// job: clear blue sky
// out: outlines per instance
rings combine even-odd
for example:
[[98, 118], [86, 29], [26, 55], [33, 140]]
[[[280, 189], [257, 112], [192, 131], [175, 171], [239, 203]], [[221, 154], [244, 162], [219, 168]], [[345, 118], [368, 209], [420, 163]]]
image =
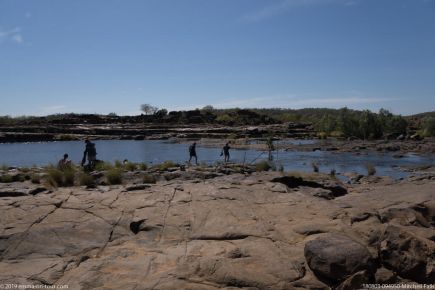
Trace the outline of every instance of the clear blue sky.
[[401, 115], [435, 110], [435, 0], [115, 0], [40, 0], [36, 1], [16, 0], [0, 0], [0, 115], [41, 115], [64, 112], [138, 114], [140, 105], [146, 103], [170, 110], [198, 108], [211, 104], [216, 107], [282, 107], [293, 108], [316, 107], [344, 107], [376, 110], [383, 107]]

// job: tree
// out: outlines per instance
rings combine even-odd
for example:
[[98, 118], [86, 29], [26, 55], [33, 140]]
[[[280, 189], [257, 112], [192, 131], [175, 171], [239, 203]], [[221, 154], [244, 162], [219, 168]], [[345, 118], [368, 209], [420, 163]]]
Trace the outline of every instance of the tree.
[[200, 110], [206, 112], [210, 112], [210, 113], [214, 111], [214, 107], [211, 105], [207, 105], [205, 106]]
[[427, 136], [435, 136], [435, 118], [433, 117], [429, 117], [425, 120], [424, 129], [424, 135]]
[[146, 115], [151, 115], [156, 113], [158, 109], [158, 108], [153, 106], [149, 104], [143, 104], [141, 105], [141, 109], [145, 114]]
[[168, 113], [169, 112], [165, 109], [161, 109], [157, 111], [153, 114], [157, 117], [161, 118], [167, 115]]

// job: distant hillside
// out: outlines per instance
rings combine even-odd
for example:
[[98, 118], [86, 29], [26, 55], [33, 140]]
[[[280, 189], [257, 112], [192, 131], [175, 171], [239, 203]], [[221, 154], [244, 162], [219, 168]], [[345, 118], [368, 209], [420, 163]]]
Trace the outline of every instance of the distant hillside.
[[422, 113], [406, 116], [405, 117], [409, 124], [409, 127], [415, 130], [422, 130], [426, 125], [427, 120], [430, 118], [435, 118], [435, 111], [431, 111], [433, 112], [428, 112]]
[[428, 112], [422, 113], [406, 116], [404, 117], [409, 118], [420, 118], [435, 117], [435, 111], [431, 111], [433, 112]]

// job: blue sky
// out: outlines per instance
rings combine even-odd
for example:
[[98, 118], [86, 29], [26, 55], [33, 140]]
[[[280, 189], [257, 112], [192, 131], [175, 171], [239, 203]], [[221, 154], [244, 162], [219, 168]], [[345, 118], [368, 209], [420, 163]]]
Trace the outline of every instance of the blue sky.
[[219, 108], [238, 107], [278, 107], [293, 108], [316, 107], [349, 108], [377, 110], [382, 107], [403, 115], [435, 110], [435, 0], [127, 0], [40, 0], [36, 1], [16, 0], [0, 0], [0, 115], [43, 115], [64, 112], [138, 114], [141, 103], [148, 103], [170, 110], [200, 108], [208, 104]]

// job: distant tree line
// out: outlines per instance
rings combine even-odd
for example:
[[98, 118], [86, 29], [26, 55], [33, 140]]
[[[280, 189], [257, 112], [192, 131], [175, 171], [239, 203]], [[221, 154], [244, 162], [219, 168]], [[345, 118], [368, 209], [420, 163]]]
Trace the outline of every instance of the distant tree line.
[[92, 124], [119, 123], [159, 123], [182, 124], [220, 124], [226, 126], [260, 125], [285, 123], [289, 122], [310, 125], [322, 136], [353, 137], [364, 139], [372, 139], [397, 136], [404, 134], [417, 132], [424, 136], [435, 136], [435, 112], [421, 114], [405, 117], [395, 115], [382, 108], [377, 114], [367, 110], [361, 111], [345, 108], [339, 109], [315, 108], [297, 109], [299, 110], [277, 108], [259, 109], [242, 109], [238, 108], [226, 109], [217, 109], [209, 105], [199, 109], [183, 111], [170, 111], [147, 104], [140, 106], [143, 114], [135, 116], [119, 116], [113, 112], [107, 115], [91, 114], [57, 114], [41, 117], [22, 116], [20, 117], [0, 116], [0, 126], [75, 124], [87, 123]]
[[316, 131], [325, 133], [327, 135], [340, 135], [346, 137], [354, 137], [362, 139], [377, 139], [383, 137], [395, 137], [407, 133], [408, 123], [402, 116], [394, 115], [385, 109], [381, 109], [377, 114], [368, 110], [360, 111], [352, 111], [346, 108], [344, 108], [337, 111], [333, 114], [325, 113], [315, 124]]

